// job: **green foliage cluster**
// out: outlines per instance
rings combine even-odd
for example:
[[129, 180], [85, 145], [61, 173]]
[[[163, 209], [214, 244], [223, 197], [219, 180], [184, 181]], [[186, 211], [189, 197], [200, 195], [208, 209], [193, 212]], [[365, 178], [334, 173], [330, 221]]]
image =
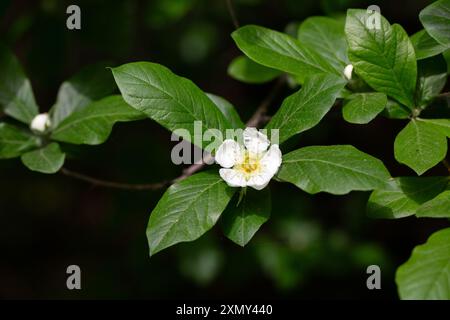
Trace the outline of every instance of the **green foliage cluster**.
[[[392, 177], [382, 161], [350, 145], [310, 146], [284, 153], [281, 167], [276, 177], [277, 182], [291, 183], [309, 194], [324, 192], [340, 195], [355, 191], [372, 191], [366, 208], [369, 217], [395, 219], [410, 216], [440, 218], [450, 218], [450, 195], [449, 176], [421, 176], [446, 158], [450, 127], [448, 93], [442, 93], [448, 78], [448, 54], [450, 47], [450, 0], [440, 0], [423, 9], [419, 16], [424, 29], [410, 37], [400, 25], [390, 23], [380, 14], [380, 28], [369, 28], [366, 22], [370, 14], [365, 10], [349, 9], [345, 18], [311, 17], [299, 25], [297, 37], [256, 25], [248, 25], [235, 30], [231, 36], [243, 54], [231, 62], [228, 71], [233, 78], [249, 83], [264, 83], [279, 77], [286, 77], [300, 89], [286, 97], [266, 126], [267, 129], [280, 129], [280, 146], [289, 139], [316, 126], [332, 108], [342, 104], [342, 116], [348, 123], [365, 124], [380, 116], [406, 122], [393, 143], [394, 159], [414, 170], [409, 177]], [[29, 169], [45, 173], [56, 173], [62, 167], [65, 157], [61, 144], [100, 144], [106, 140], [116, 122], [150, 118], [169, 130], [187, 129], [194, 138], [194, 121], [202, 121], [202, 130], [242, 128], [243, 122], [232, 105], [223, 98], [205, 93], [191, 81], [175, 74], [164, 66], [148, 62], [127, 63], [111, 70], [121, 95], [113, 95], [114, 85], [104, 65], [92, 66], [62, 84], [55, 103], [50, 110], [51, 127], [44, 133], [33, 132], [27, 127], [39, 112], [30, 84], [17, 59], [3, 46], [0, 50], [0, 104], [3, 112], [11, 118], [0, 124], [0, 159], [19, 157]], [[239, 201], [237, 189], [229, 187], [219, 176], [217, 167], [191, 176], [170, 186], [151, 213], [147, 229], [150, 256], [177, 243], [196, 240], [221, 220], [223, 234], [243, 247], [269, 218], [271, 211], [270, 190], [250, 191]], [[427, 242], [414, 250], [410, 259], [398, 269], [396, 277], [400, 297], [404, 299], [450, 299], [450, 227], [432, 234]], [[354, 66], [352, 78], [344, 77], [344, 68], [350, 64]]]

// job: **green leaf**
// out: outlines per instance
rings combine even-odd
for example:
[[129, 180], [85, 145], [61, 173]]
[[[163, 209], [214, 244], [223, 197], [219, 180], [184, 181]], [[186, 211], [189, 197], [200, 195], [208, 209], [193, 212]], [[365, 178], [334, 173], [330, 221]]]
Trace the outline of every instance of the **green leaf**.
[[[176, 75], [163, 66], [157, 64], [145, 62], [136, 62], [123, 65], [112, 69], [115, 80], [126, 102], [163, 126], [172, 131], [179, 129], [188, 130], [191, 136], [190, 142], [197, 143], [195, 136], [195, 121], [201, 121], [201, 131], [197, 134], [203, 134], [208, 129], [217, 129], [224, 135], [226, 129], [232, 127], [220, 110], [194, 83], [187, 79]], [[221, 141], [223, 137], [213, 131], [213, 135], [217, 141]]]
[[377, 115], [385, 109], [387, 102], [387, 96], [383, 93], [355, 93], [346, 98], [346, 101], [342, 110], [344, 119], [350, 123], [361, 124], [365, 124], [369, 122], [374, 119]]
[[251, 239], [258, 230], [270, 217], [271, 206], [270, 191], [268, 187], [259, 191], [248, 188], [241, 202], [237, 205], [234, 201], [230, 203], [222, 215], [222, 225], [224, 233], [230, 240], [241, 246], [245, 246]]
[[65, 154], [61, 150], [59, 144], [55, 143], [52, 143], [42, 148], [26, 153], [21, 156], [22, 163], [31, 170], [47, 174], [52, 174], [58, 172], [63, 165], [65, 160]]
[[73, 113], [62, 121], [53, 131], [51, 137], [52, 139], [73, 144], [85, 144], [94, 145], [103, 143], [107, 139], [111, 132], [112, 128], [116, 122], [134, 121], [145, 118], [145, 115], [128, 105], [120, 95], [113, 95], [92, 103], [88, 106], [80, 110]]
[[219, 96], [213, 94], [207, 93], [207, 95], [214, 103], [219, 109], [232, 126], [234, 128], [242, 128], [245, 126], [236, 110], [232, 104], [230, 102], [223, 98]]
[[345, 80], [333, 75], [319, 74], [306, 79], [304, 86], [298, 91], [285, 99], [280, 108], [267, 125], [267, 129], [279, 129], [279, 142], [280, 144], [292, 136], [299, 133], [307, 130], [317, 125], [320, 121], [331, 108], [340, 92], [346, 84]]
[[284, 181], [292, 183], [306, 192], [313, 194], [320, 192], [326, 192], [334, 194], [345, 194], [353, 190], [364, 190], [382, 189], [386, 186], [391, 176], [381, 161], [349, 145], [339, 145], [337, 146], [313, 146], [302, 148], [284, 155], [282, 165], [278, 174], [278, 178]]
[[5, 159], [14, 158], [19, 156], [25, 152], [31, 149], [35, 148], [39, 146], [39, 138], [19, 128], [9, 124], [5, 123], [0, 123], [0, 159]]
[[410, 117], [411, 111], [409, 108], [400, 104], [396, 101], [389, 99], [388, 100], [385, 109], [383, 112], [383, 115], [388, 118], [393, 119], [407, 119]]
[[449, 181], [447, 177], [400, 177], [392, 180], [387, 188], [373, 191], [368, 201], [367, 208], [367, 212], [368, 216], [375, 218], [396, 219], [414, 215], [421, 205], [434, 198], [447, 187]]
[[377, 91], [383, 92], [412, 109], [414, 106], [414, 92], [416, 81], [417, 71], [415, 54], [414, 49], [406, 33], [401, 26], [397, 25], [391, 26], [387, 20], [381, 16], [381, 29], [370, 29], [366, 27], [366, 19], [368, 16], [366, 10], [352, 9], [347, 10], [347, 17], [345, 29], [349, 48], [348, 54], [357, 74], [365, 80], [371, 87]]
[[339, 20], [327, 17], [316, 16], [308, 18], [301, 24], [298, 33], [298, 38], [302, 44], [310, 48], [319, 54], [332, 65], [338, 74], [342, 74], [345, 67], [349, 62], [347, 55], [347, 44], [344, 29], [345, 25], [344, 20]]
[[416, 118], [417, 121], [426, 123], [428, 125], [433, 127], [439, 131], [443, 134], [450, 138], [450, 119], [430, 119]]
[[450, 0], [440, 0], [442, 1], [437, 1], [431, 4], [421, 11], [419, 15], [419, 18], [428, 33], [436, 40], [440, 43], [446, 46], [450, 46]]
[[447, 78], [447, 67], [445, 59], [440, 55], [434, 57], [418, 61], [418, 76], [416, 94], [416, 105], [421, 108], [425, 108], [442, 90], [444, 88]]
[[397, 136], [394, 143], [394, 153], [397, 161], [410, 167], [419, 175], [420, 175], [437, 164], [444, 159], [447, 152], [447, 140], [446, 136], [436, 129], [433, 126], [422, 121], [418, 121], [413, 119], [408, 124]]
[[425, 244], [415, 247], [409, 260], [398, 268], [396, 274], [396, 281], [399, 293], [401, 299], [408, 300], [446, 300], [450, 299], [450, 252], [449, 248], [450, 242], [450, 228], [446, 228], [431, 235]]
[[18, 120], [27, 124], [31, 123], [32, 119], [38, 114], [38, 108], [33, 93], [30, 82], [26, 77], [22, 68], [19, 62], [13, 54], [5, 47], [0, 45], [0, 107], [4, 112], [6, 114]]
[[419, 60], [431, 57], [439, 54], [445, 51], [448, 47], [443, 45], [439, 43], [426, 32], [426, 30], [421, 30], [410, 37], [410, 39], [415, 51], [416, 59]]
[[231, 199], [236, 189], [228, 187], [227, 185], [216, 172], [203, 172], [194, 175], [171, 186], [164, 194], [152, 212], [149, 221], [147, 229], [147, 236], [151, 255], [180, 242], [196, 240], [213, 226], [217, 221]]
[[296, 39], [286, 34], [259, 26], [253, 25], [248, 25], [238, 29], [232, 33], [232, 37], [239, 48], [247, 56], [259, 64], [299, 76], [301, 80], [308, 76], [318, 73], [336, 73], [333, 67], [324, 59], [318, 54], [304, 46]]
[[416, 215], [419, 217], [445, 218], [450, 218], [450, 190], [446, 190], [437, 196], [433, 199], [423, 204], [417, 211]]
[[57, 127], [62, 121], [74, 112], [82, 109], [94, 101], [102, 98], [112, 93], [115, 89], [115, 85], [110, 73], [107, 69], [108, 63], [98, 63], [84, 68], [79, 72], [63, 83], [59, 89], [56, 102], [49, 113], [52, 115], [52, 123], [53, 127]]
[[264, 83], [272, 80], [282, 74], [281, 71], [266, 67], [251, 60], [245, 56], [239, 56], [233, 60], [228, 67], [228, 74], [233, 78], [240, 81], [247, 83], [255, 84]]

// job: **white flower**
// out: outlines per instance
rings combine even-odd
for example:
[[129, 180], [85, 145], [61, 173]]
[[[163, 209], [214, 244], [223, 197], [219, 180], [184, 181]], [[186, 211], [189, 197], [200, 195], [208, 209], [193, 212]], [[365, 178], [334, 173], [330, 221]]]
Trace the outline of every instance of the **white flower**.
[[46, 113], [42, 113], [34, 117], [30, 125], [30, 129], [38, 133], [43, 133], [47, 131], [47, 130], [51, 125], [50, 116]]
[[272, 177], [277, 173], [282, 161], [282, 155], [278, 145], [274, 144], [268, 149], [270, 143], [266, 135], [262, 134], [255, 128], [249, 127], [244, 130], [243, 135], [244, 147], [235, 141], [230, 139], [225, 140], [220, 146], [217, 151], [215, 157], [216, 162], [223, 167], [219, 172], [223, 180], [231, 187], [251, 187], [257, 190], [260, 190], [267, 186]]
[[353, 69], [353, 65], [352, 64], [348, 64], [344, 69], [344, 76], [349, 80], [351, 80], [352, 76]]

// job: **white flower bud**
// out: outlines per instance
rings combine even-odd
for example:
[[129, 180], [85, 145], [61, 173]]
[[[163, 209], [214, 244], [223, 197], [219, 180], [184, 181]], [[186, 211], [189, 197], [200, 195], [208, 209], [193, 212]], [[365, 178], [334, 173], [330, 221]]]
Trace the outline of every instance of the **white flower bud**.
[[35, 132], [39, 133], [43, 133], [47, 131], [47, 130], [51, 125], [50, 117], [47, 113], [43, 113], [36, 116], [35, 116], [30, 125], [30, 129]]
[[344, 76], [349, 80], [351, 80], [352, 76], [353, 69], [353, 65], [351, 64], [347, 65], [344, 69]]

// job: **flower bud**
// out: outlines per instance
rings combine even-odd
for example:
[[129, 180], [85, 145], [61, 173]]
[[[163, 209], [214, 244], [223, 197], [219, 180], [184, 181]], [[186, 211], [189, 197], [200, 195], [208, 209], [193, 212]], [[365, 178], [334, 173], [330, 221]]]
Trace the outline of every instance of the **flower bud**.
[[45, 133], [51, 125], [50, 117], [47, 113], [43, 113], [36, 116], [35, 116], [30, 125], [30, 129], [35, 132], [40, 133]]
[[344, 76], [349, 80], [351, 80], [352, 76], [353, 69], [353, 65], [351, 64], [347, 65], [344, 69]]

